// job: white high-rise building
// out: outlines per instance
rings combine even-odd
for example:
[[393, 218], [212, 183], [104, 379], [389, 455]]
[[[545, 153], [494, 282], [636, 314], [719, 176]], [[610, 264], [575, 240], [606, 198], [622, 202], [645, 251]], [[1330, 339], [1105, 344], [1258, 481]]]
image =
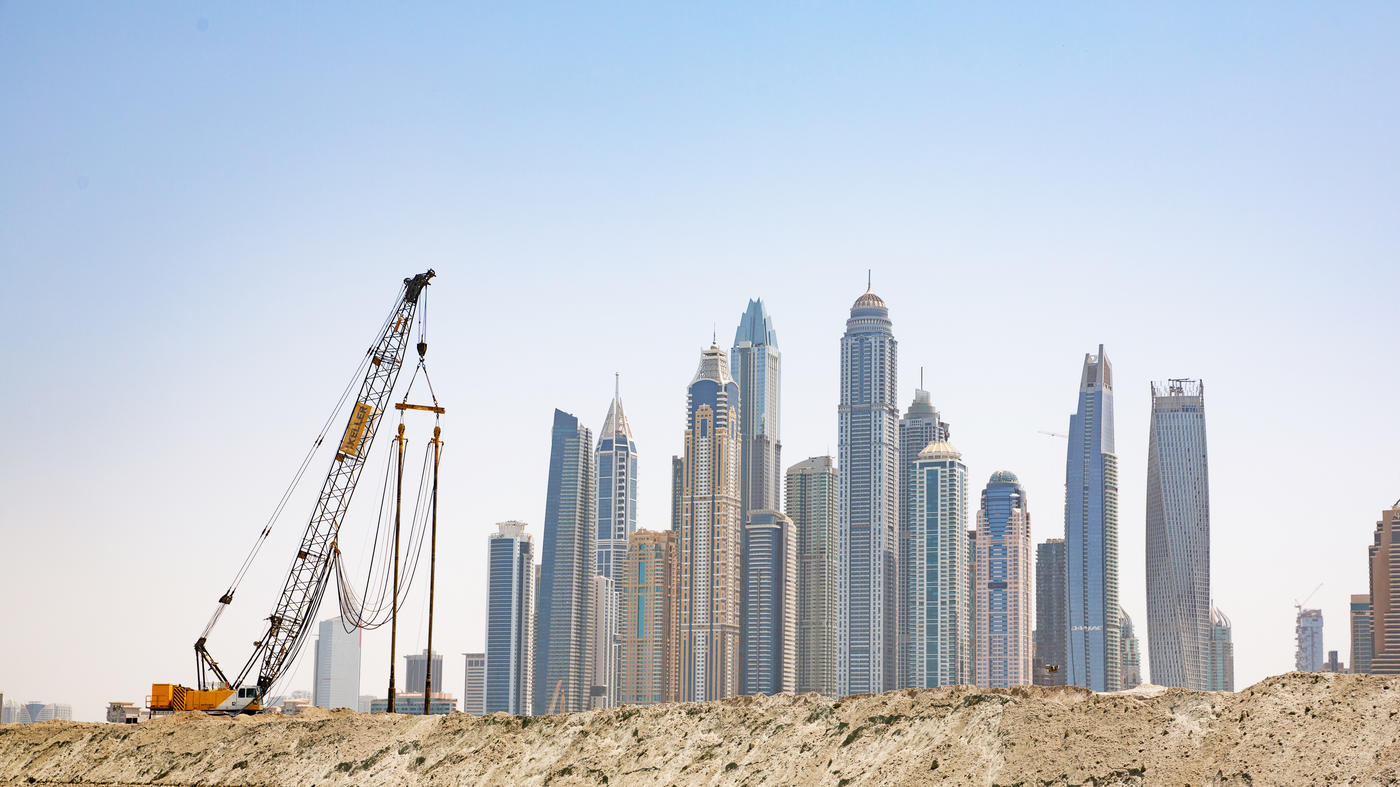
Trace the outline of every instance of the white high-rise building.
[[590, 708], [604, 708], [617, 706], [619, 693], [618, 673], [620, 652], [620, 630], [619, 609], [620, 601], [613, 578], [598, 575], [594, 577], [593, 609], [590, 615], [592, 625], [590, 642], [593, 653], [591, 661], [592, 677], [589, 698]]
[[901, 681], [905, 687], [923, 688], [972, 683], [970, 575], [966, 482], [967, 472], [960, 453], [948, 442], [934, 442], [921, 451], [914, 465], [914, 511], [916, 519], [911, 530], [909, 555], [911, 584], [902, 590], [908, 594], [903, 631], [909, 643], [901, 670]]
[[533, 684], [534, 604], [538, 573], [533, 562], [532, 538], [525, 530], [526, 524], [517, 520], [498, 523], [498, 532], [490, 536], [488, 558], [488, 598], [486, 628], [486, 674], [485, 713], [500, 711], [518, 715], [532, 712]]
[[837, 509], [837, 476], [831, 456], [807, 458], [788, 469], [786, 485], [786, 512], [794, 523], [798, 552], [797, 605], [797, 649], [796, 692], [801, 693], [815, 692], [829, 696], [837, 696], [837, 621], [839, 569], [839, 539]]
[[1151, 385], [1152, 404], [1149, 440], [1146, 533], [1146, 573], [1148, 648], [1152, 682], [1159, 685], [1206, 691], [1210, 685], [1211, 610], [1209, 485], [1203, 387], [1199, 380], [1174, 379]]
[[316, 643], [313, 684], [313, 703], [316, 707], [359, 709], [361, 660], [361, 631], [340, 617], [320, 621]]
[[463, 711], [473, 715], [485, 715], [485, 691], [486, 653], [464, 653], [465, 671]]

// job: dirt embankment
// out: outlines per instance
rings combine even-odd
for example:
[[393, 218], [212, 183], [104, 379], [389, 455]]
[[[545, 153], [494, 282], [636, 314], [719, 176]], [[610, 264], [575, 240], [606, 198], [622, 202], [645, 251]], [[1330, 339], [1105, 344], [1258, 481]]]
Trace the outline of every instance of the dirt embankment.
[[816, 696], [740, 698], [715, 703], [617, 709], [539, 718], [505, 716], [392, 717], [313, 709], [297, 719], [268, 716], [230, 719], [188, 714], [134, 726], [53, 722], [25, 727], [0, 726], [0, 784], [227, 785], [377, 784], [496, 785], [902, 785], [944, 782], [973, 785], [1248, 784], [1400, 784], [1400, 678], [1296, 674], [1275, 677], [1236, 694], [1167, 691], [1101, 695], [1078, 689], [1021, 688], [996, 692], [961, 687], [831, 699]]

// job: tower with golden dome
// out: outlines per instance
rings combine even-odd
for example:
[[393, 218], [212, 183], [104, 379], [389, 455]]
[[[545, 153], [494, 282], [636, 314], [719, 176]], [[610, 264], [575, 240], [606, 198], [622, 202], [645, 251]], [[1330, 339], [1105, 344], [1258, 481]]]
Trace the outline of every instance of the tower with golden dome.
[[886, 691], [898, 686], [896, 641], [898, 617], [897, 551], [898, 545], [899, 413], [897, 403], [897, 347], [886, 303], [869, 288], [853, 303], [841, 342], [840, 402], [838, 412], [839, 529], [841, 544], [837, 663], [838, 695]]

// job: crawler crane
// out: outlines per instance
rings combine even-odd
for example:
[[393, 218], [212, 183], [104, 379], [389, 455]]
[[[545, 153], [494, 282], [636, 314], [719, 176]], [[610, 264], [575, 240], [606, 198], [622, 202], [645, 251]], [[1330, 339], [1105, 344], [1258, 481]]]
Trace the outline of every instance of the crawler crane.
[[[153, 685], [148, 704], [153, 713], [193, 710], [232, 714], [261, 711], [265, 697], [291, 667], [308, 634], [332, 572], [339, 529], [347, 511], [379, 425], [403, 365], [421, 294], [435, 274], [432, 269], [404, 280], [399, 297], [373, 345], [362, 360], [364, 375], [344, 430], [276, 606], [270, 614], [266, 630], [242, 669], [231, 679], [206, 649], [207, 640], [273, 525], [270, 520], [230, 586], [220, 598], [209, 623], [194, 644], [197, 672], [197, 689], [169, 683]], [[426, 351], [426, 342], [421, 339], [417, 348], [421, 357]], [[277, 511], [287, 502], [285, 495]], [[319, 437], [312, 451], [322, 443]]]

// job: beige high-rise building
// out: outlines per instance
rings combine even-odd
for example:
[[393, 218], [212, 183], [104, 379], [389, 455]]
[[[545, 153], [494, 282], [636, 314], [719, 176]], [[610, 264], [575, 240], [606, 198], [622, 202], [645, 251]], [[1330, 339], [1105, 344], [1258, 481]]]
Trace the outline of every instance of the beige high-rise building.
[[702, 351], [699, 367], [688, 388], [683, 477], [682, 519], [677, 548], [680, 566], [680, 701], [708, 701], [740, 694], [742, 560], [741, 555], [740, 442], [738, 415], [739, 388], [730, 375], [726, 353], [714, 345]]
[[822, 456], [807, 459], [788, 468], [786, 476], [786, 513], [793, 521], [796, 533], [798, 566], [797, 583], [797, 693], [815, 692], [828, 696], [837, 696], [837, 617], [839, 598], [839, 548], [837, 475], [832, 457]]
[[621, 582], [621, 656], [619, 662], [620, 704], [645, 705], [677, 701], [678, 684], [678, 575], [675, 557], [675, 533], [670, 531], [635, 530], [629, 537]]
[[1376, 527], [1373, 544], [1369, 548], [1371, 584], [1372, 653], [1370, 669], [1371, 674], [1392, 675], [1400, 674], [1400, 500], [1389, 509], [1383, 511]]
[[1032, 683], [1031, 550], [1030, 521], [1026, 495], [1016, 475], [1009, 471], [998, 471], [992, 475], [982, 493], [975, 534], [974, 590], [972, 594], [973, 616], [974, 678], [977, 686], [1003, 688]]

